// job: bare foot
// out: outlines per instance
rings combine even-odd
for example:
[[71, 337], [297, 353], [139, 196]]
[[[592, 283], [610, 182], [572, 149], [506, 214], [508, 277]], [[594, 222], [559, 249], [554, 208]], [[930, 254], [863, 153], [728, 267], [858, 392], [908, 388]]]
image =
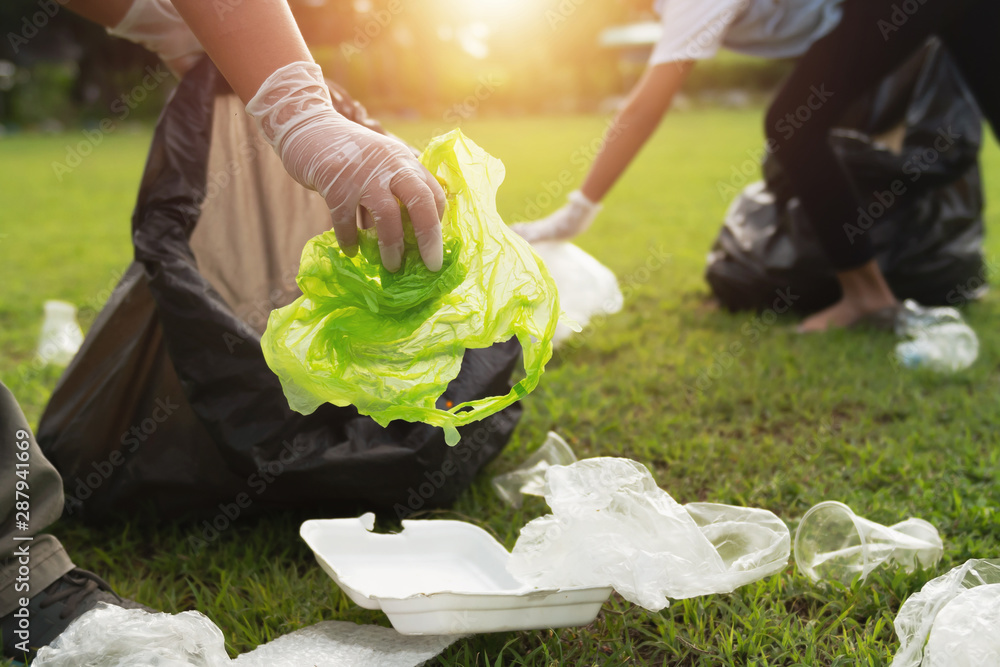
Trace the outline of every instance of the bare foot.
[[806, 318], [797, 329], [799, 333], [806, 333], [821, 332], [833, 328], [846, 328], [856, 323], [866, 315], [886, 307], [892, 306], [895, 302], [890, 302], [880, 306], [866, 309], [857, 302], [846, 298], [825, 309]]
[[885, 281], [881, 272], [874, 260], [858, 268], [838, 273], [837, 276], [842, 288], [843, 296], [837, 303], [805, 319], [798, 328], [799, 333], [807, 333], [825, 331], [831, 328], [843, 328], [851, 326], [867, 315], [883, 309], [898, 306], [898, 302]]

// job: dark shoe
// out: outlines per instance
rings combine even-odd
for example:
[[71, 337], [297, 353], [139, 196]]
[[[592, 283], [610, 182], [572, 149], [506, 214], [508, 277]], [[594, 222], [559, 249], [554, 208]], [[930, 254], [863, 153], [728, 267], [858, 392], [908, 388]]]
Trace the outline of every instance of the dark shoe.
[[77, 568], [67, 573], [29, 601], [28, 609], [30, 622], [30, 633], [27, 654], [23, 650], [22, 638], [16, 634], [19, 619], [12, 614], [0, 620], [0, 631], [3, 643], [3, 657], [16, 659], [28, 663], [34, 658], [38, 649], [49, 644], [68, 627], [71, 622], [102, 602], [128, 609], [141, 609], [155, 611], [138, 603], [122, 598], [113, 591], [110, 585], [94, 573]]

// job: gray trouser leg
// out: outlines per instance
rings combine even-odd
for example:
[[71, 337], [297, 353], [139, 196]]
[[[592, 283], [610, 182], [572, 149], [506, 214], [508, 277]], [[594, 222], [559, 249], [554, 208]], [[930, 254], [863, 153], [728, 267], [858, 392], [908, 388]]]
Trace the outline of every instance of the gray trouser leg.
[[56, 537], [38, 534], [59, 518], [63, 508], [62, 482], [58, 473], [41, 452], [18, 404], [7, 388], [0, 382], [0, 619], [20, 606], [19, 599], [33, 597], [75, 567]]

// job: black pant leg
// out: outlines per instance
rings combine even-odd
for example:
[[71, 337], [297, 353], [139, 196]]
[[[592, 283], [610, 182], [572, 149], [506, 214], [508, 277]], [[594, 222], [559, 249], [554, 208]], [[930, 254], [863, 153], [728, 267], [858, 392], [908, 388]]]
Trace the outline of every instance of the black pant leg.
[[[873, 259], [873, 250], [868, 235], [857, 231], [871, 226], [866, 217], [860, 226], [862, 198], [870, 193], [857, 193], [829, 144], [829, 132], [853, 103], [876, 85], [926, 43], [927, 39], [955, 21], [970, 0], [913, 0], [909, 3], [898, 0], [845, 0], [843, 21], [834, 31], [819, 41], [803, 56], [777, 96], [767, 115], [766, 130], [775, 157], [782, 165], [834, 268], [840, 271], [855, 268]], [[907, 14], [900, 6], [916, 7], [912, 14]]]

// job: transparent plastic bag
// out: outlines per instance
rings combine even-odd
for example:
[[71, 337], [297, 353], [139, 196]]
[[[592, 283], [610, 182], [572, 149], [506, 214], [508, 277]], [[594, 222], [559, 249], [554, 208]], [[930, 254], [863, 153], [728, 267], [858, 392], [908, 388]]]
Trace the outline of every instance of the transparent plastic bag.
[[[534, 390], [552, 353], [552, 343], [560, 312], [557, 288], [544, 264], [525, 241], [508, 229], [496, 212], [495, 195], [504, 175], [503, 165], [456, 130], [432, 141], [420, 160], [443, 184], [449, 199], [443, 223], [444, 261], [441, 271], [431, 274], [418, 255], [412, 229], [404, 216], [406, 243], [402, 268], [395, 275], [383, 269], [373, 231], [361, 230], [359, 254], [350, 258], [341, 251], [332, 230], [313, 239], [304, 247], [297, 282], [304, 295], [288, 306], [272, 312], [261, 343], [267, 364], [278, 375], [291, 408], [307, 415], [326, 402], [341, 406], [352, 405], [384, 426], [396, 418], [443, 427], [449, 445], [459, 442], [457, 428], [499, 411]], [[488, 347], [516, 336], [522, 347], [525, 375], [507, 394], [451, 405], [444, 394], [450, 381], [457, 376], [467, 349]]]
[[72, 623], [50, 646], [42, 648], [33, 663], [35, 667], [210, 667], [367, 667], [416, 667], [433, 658], [459, 637], [455, 636], [404, 636], [389, 628], [334, 621], [323, 622], [280, 637], [232, 661], [226, 653], [222, 631], [200, 612], [190, 611], [178, 614], [152, 613], [136, 609], [128, 610], [102, 603]]
[[910, 596], [902, 605], [893, 624], [901, 645], [889, 667], [981, 667], [1000, 664], [1000, 647], [998, 643], [1000, 618], [1000, 560], [973, 559], [926, 583], [920, 591]]
[[988, 665], [1000, 665], [1000, 584], [987, 584], [963, 592], [944, 606], [936, 618], [924, 650], [924, 667], [982, 667]]
[[553, 465], [569, 465], [578, 460], [569, 445], [556, 432], [549, 432], [543, 445], [519, 467], [512, 471], [493, 478], [492, 485], [500, 497], [515, 508], [519, 508], [523, 501], [523, 495], [544, 496], [545, 472]]
[[[592, 318], [604, 315], [611, 315], [621, 311], [624, 299], [616, 277], [612, 271], [590, 255], [571, 242], [533, 242], [532, 247], [545, 263], [558, 288], [560, 305], [567, 318], [582, 327], [586, 327]], [[564, 322], [559, 322], [553, 341], [557, 346], [572, 335], [573, 329]]]
[[145, 667], [149, 665], [160, 667], [231, 667], [231, 661], [225, 649], [225, 642], [221, 630], [204, 615], [193, 610], [174, 615], [163, 613], [152, 613], [137, 609], [128, 610], [120, 607], [100, 603], [97, 607], [79, 617], [49, 645], [39, 650], [33, 667]]
[[912, 572], [918, 565], [924, 568], [933, 567], [943, 556], [943, 543], [936, 528], [924, 519], [910, 518], [890, 526], [884, 526], [857, 515], [845, 504], [835, 501], [825, 501], [814, 506], [804, 515], [795, 532], [794, 556], [798, 569], [813, 581], [828, 579], [849, 583], [858, 575], [863, 581], [875, 569], [885, 562]]
[[681, 599], [715, 593], [728, 593], [741, 586], [779, 572], [786, 566], [790, 552], [789, 530], [779, 518], [766, 510], [702, 503], [681, 506], [657, 485], [646, 467], [625, 458], [591, 458], [566, 466], [552, 466], [546, 473], [545, 497], [553, 513], [529, 522], [522, 529], [508, 565], [509, 572], [521, 582], [540, 587], [613, 586], [624, 598], [653, 612], [668, 606], [668, 598]]

